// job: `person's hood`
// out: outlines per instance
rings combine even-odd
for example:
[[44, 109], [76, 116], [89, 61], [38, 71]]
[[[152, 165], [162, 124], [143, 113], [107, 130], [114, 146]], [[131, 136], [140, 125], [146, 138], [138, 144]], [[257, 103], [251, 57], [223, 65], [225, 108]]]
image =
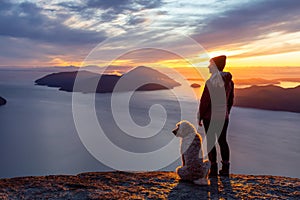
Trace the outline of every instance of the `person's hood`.
[[229, 72], [219, 72], [212, 74], [212, 75], [209, 80], [210, 80], [211, 84], [215, 87], [223, 87], [225, 82], [225, 85], [229, 83], [231, 81], [232, 77], [231, 73]]
[[232, 80], [232, 76], [230, 72], [220, 72], [220, 76], [221, 75], [223, 80], [225, 84], [227, 84]]

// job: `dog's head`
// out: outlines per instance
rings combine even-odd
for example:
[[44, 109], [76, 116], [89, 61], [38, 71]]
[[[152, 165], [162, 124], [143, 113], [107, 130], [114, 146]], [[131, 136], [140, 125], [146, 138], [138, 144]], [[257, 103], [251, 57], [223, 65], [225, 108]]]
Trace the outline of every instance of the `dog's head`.
[[190, 134], [195, 134], [196, 132], [196, 131], [193, 125], [189, 122], [185, 120], [181, 121], [176, 124], [176, 128], [174, 129], [173, 129], [172, 133], [177, 137], [181, 137], [181, 138], [185, 137]]

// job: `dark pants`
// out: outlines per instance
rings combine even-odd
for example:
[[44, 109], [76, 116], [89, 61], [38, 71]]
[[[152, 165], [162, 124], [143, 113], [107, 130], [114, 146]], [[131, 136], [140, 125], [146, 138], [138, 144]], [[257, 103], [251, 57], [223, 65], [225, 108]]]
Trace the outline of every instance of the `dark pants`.
[[[227, 130], [229, 121], [228, 119], [222, 120], [214, 120], [212, 121], [208, 119], [203, 119], [203, 122], [204, 126], [207, 136], [207, 147], [208, 151], [210, 150], [209, 154], [208, 155], [209, 159], [212, 163], [216, 163], [217, 159], [217, 154], [216, 150], [215, 145], [214, 145], [217, 138], [218, 138], [218, 143], [220, 147], [221, 155], [223, 161], [229, 161], [230, 152], [226, 137], [227, 135]], [[212, 122], [212, 126], [210, 128], [210, 126], [211, 121]]]

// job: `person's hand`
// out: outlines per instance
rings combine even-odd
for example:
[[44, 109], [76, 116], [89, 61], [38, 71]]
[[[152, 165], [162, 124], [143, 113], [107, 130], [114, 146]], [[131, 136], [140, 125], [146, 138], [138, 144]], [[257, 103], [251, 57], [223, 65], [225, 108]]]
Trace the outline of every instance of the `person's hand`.
[[197, 115], [198, 123], [201, 128], [202, 126], [202, 121], [201, 123], [202, 120], [200, 118], [200, 112], [198, 110]]
[[201, 128], [203, 124], [202, 123], [200, 119], [198, 123]]

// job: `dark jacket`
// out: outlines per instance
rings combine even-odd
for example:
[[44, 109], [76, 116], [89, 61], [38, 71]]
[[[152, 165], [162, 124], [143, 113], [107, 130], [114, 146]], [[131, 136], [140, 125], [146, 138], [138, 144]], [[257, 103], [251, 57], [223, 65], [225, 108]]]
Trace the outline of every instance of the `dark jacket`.
[[[199, 120], [215, 118], [216, 119], [229, 119], [229, 114], [233, 104], [234, 94], [234, 84], [232, 80], [232, 75], [228, 72], [221, 72], [218, 74], [212, 75], [211, 78], [206, 81], [205, 87], [202, 96], [200, 100], [199, 112], [198, 114]], [[213, 110], [213, 116], [212, 113], [212, 104], [214, 105]]]

